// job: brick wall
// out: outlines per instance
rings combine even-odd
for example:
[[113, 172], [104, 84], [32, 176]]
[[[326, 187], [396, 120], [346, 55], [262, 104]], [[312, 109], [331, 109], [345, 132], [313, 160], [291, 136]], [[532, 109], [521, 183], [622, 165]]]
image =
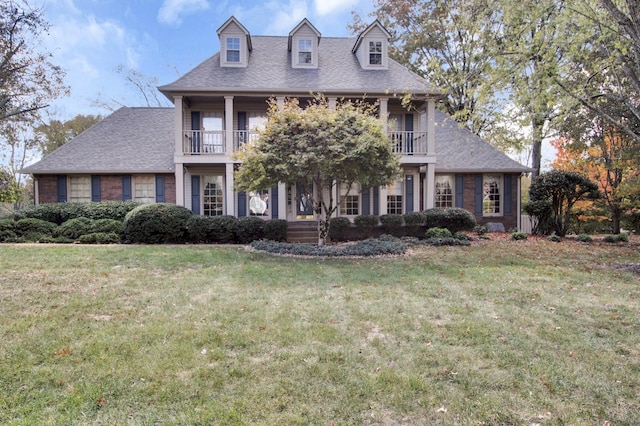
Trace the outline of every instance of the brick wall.
[[165, 202], [175, 204], [176, 202], [176, 182], [174, 174], [165, 174]]
[[37, 180], [39, 195], [39, 202], [43, 204], [46, 203], [57, 203], [57, 175], [41, 175], [39, 176], [34, 176]]
[[101, 187], [101, 201], [122, 201], [122, 175], [101, 175], [100, 185]]
[[[478, 224], [485, 224], [489, 222], [496, 222], [503, 223], [506, 231], [517, 227], [518, 207], [518, 195], [517, 191], [518, 187], [518, 182], [520, 178], [519, 174], [512, 174], [511, 215], [501, 216], [488, 216], [476, 215], [476, 220]], [[464, 208], [469, 211], [475, 214], [475, 174], [464, 174]]]

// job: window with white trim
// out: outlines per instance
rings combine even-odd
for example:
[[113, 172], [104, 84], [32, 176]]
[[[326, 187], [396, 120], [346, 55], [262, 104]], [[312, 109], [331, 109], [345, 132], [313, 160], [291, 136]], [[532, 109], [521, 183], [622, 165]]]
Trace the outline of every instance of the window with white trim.
[[360, 196], [357, 189], [356, 185], [353, 185], [349, 191], [347, 185], [340, 185], [340, 216], [356, 216], [360, 214]]
[[69, 202], [91, 202], [91, 176], [69, 176]]
[[382, 41], [369, 41], [369, 65], [382, 65]]
[[133, 201], [140, 203], [155, 203], [155, 176], [151, 175], [152, 176], [133, 176]]
[[452, 175], [436, 175], [435, 180], [435, 207], [440, 208], [446, 208], [454, 206], [453, 202], [454, 186], [454, 179]]
[[227, 37], [226, 40], [226, 62], [239, 63], [240, 61], [240, 38], [234, 37]]
[[401, 179], [393, 184], [387, 187], [387, 214], [403, 214], [403, 183]]
[[498, 216], [502, 214], [502, 179], [501, 175], [492, 175], [488, 174], [483, 176], [483, 216]]
[[224, 183], [223, 176], [219, 175], [206, 175], [202, 177], [203, 179], [203, 216], [219, 216], [224, 214]]
[[299, 39], [298, 42], [298, 64], [312, 64], [312, 40], [308, 39]]

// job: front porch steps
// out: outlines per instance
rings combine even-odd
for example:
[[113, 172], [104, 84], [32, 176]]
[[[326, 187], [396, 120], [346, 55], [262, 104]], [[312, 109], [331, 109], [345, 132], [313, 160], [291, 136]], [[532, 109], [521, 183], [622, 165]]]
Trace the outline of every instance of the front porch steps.
[[308, 243], [317, 244], [318, 240], [317, 221], [309, 221], [307, 222], [289, 222], [287, 230], [287, 242], [294, 243]]

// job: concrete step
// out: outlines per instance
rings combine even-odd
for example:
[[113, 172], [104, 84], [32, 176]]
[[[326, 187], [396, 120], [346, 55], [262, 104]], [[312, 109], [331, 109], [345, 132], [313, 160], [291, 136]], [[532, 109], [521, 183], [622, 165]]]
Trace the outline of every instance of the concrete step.
[[294, 243], [309, 243], [316, 244], [318, 239], [317, 226], [317, 222], [297, 222], [291, 223], [291, 221], [288, 225], [287, 234], [287, 242]]

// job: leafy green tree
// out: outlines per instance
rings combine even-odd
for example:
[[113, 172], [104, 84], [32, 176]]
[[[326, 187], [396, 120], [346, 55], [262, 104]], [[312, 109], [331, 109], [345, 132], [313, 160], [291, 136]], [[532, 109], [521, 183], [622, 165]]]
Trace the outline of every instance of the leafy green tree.
[[597, 198], [599, 193], [597, 184], [590, 180], [582, 174], [575, 172], [570, 172], [559, 170], [552, 170], [552, 171], [541, 174], [534, 179], [531, 185], [529, 194], [530, 198], [530, 203], [550, 202], [551, 206], [551, 217], [555, 226], [554, 232], [559, 236], [565, 236], [569, 228], [570, 222], [570, 217], [572, 208], [577, 201], [588, 198]]
[[334, 190], [338, 184], [350, 189], [359, 183], [366, 187], [386, 185], [392, 182], [400, 172], [398, 158], [393, 154], [391, 145], [383, 129], [383, 123], [373, 115], [373, 107], [362, 103], [342, 102], [332, 108], [324, 98], [316, 98], [304, 109], [296, 99], [286, 101], [282, 107], [272, 102], [269, 109], [269, 119], [258, 140], [237, 156], [243, 162], [236, 176], [237, 189], [258, 191], [276, 185], [280, 182], [301, 187], [309, 202], [318, 221], [318, 245], [324, 245], [329, 235], [330, 218], [344, 198], [334, 199]]
[[39, 50], [38, 39], [40, 35], [48, 30], [48, 24], [43, 17], [42, 8], [32, 8], [26, 0], [0, 0], [0, 121], [13, 117], [18, 117], [26, 115], [34, 116], [43, 108], [47, 107], [49, 101], [68, 91], [63, 82], [64, 73], [61, 68], [52, 64], [49, 60], [49, 55]]
[[42, 124], [35, 128], [35, 132], [39, 136], [37, 142], [38, 148], [43, 156], [49, 154], [75, 137], [90, 127], [102, 120], [102, 115], [84, 115], [80, 114], [69, 120], [63, 122], [59, 120], [50, 120], [48, 124]]

